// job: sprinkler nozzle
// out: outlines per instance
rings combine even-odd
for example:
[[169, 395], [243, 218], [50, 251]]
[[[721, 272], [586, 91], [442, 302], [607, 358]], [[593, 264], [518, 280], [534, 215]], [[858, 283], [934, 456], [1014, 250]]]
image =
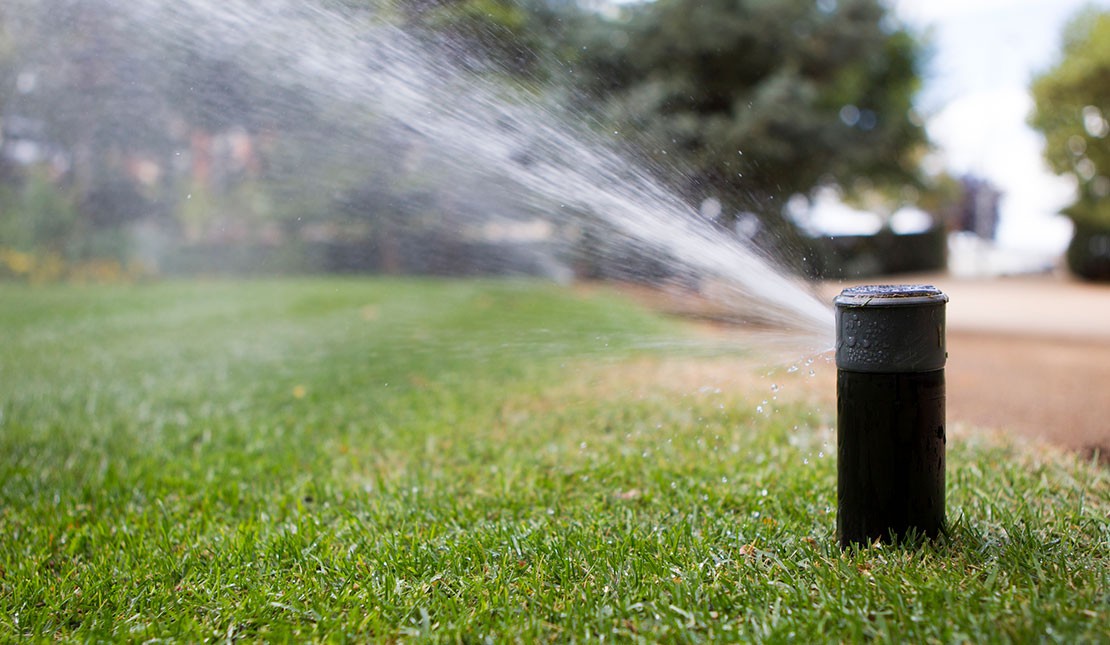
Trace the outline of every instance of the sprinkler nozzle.
[[842, 548], [881, 540], [896, 542], [914, 531], [933, 538], [942, 531], [945, 519], [945, 401], [944, 368], [947, 357], [945, 335], [945, 306], [949, 298], [935, 287], [924, 285], [882, 285], [847, 288], [835, 299], [837, 384], [838, 504], [837, 529]]

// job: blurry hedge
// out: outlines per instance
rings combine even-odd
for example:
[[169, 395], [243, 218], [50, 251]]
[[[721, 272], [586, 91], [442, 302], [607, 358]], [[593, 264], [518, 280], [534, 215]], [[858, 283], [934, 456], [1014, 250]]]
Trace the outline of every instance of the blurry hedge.
[[446, 236], [398, 235], [386, 240], [374, 239], [339, 241], [300, 241], [278, 244], [244, 243], [190, 244], [168, 249], [158, 261], [158, 273], [172, 276], [218, 276], [222, 275], [257, 276], [318, 274], [380, 274], [446, 276], [527, 275], [552, 277], [551, 250], [527, 244], [514, 245], [455, 239]]
[[1067, 263], [1072, 272], [1082, 278], [1089, 280], [1110, 281], [1110, 227], [1099, 226], [1075, 220], [1075, 231], [1066, 253]]
[[944, 227], [936, 227], [926, 232], [914, 234], [896, 234], [887, 228], [872, 236], [829, 236], [804, 240], [805, 258], [802, 269], [808, 277], [823, 279], [854, 279], [894, 274], [940, 271], [947, 269], [947, 232]]

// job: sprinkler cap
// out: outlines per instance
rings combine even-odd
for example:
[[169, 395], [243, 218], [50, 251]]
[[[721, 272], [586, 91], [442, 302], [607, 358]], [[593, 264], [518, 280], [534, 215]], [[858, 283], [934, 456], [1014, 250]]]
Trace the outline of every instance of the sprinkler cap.
[[836, 321], [836, 364], [839, 369], [861, 372], [878, 373], [922, 372], [943, 369], [947, 356], [945, 337], [945, 305], [949, 298], [935, 287], [928, 285], [870, 285], [847, 288], [834, 300]]

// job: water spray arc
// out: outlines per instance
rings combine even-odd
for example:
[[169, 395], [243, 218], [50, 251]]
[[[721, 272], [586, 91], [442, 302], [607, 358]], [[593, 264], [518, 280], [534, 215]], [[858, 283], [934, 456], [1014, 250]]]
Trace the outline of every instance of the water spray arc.
[[945, 306], [949, 298], [933, 286], [868, 286], [847, 288], [835, 299], [837, 384], [838, 502], [837, 530], [842, 548], [872, 543], [876, 540], [897, 541], [914, 532], [934, 538], [945, 528], [945, 392], [944, 369], [947, 357], [945, 335]]
[[[474, 218], [482, 225], [490, 203], [512, 194], [501, 211], [539, 213], [565, 230], [577, 229], [583, 219], [601, 225], [608, 235], [647, 257], [660, 258], [680, 279], [712, 285], [717, 302], [747, 315], [758, 302], [758, 320], [805, 337], [806, 350], [821, 351], [830, 346], [830, 310], [761, 248], [707, 225], [697, 208], [659, 182], [657, 172], [627, 159], [608, 136], [591, 128], [574, 107], [561, 103], [559, 95], [539, 96], [510, 88], [452, 62], [461, 52], [428, 42], [372, 11], [364, 13], [336, 4], [294, 0], [132, 0], [123, 15], [133, 21], [137, 31], [182, 50], [201, 49], [228, 57], [248, 80], [279, 93], [289, 88], [300, 102], [282, 106], [284, 119], [303, 112], [305, 123], [319, 123], [319, 145], [360, 151], [373, 162], [344, 171], [372, 176], [378, 167], [393, 167], [398, 146], [414, 149], [411, 180], [451, 195], [451, 203], [481, 198]], [[457, 233], [471, 224], [444, 208], [435, 213], [444, 228]], [[324, 184], [319, 189], [329, 194], [342, 188]], [[323, 184], [335, 179], [313, 178]]]

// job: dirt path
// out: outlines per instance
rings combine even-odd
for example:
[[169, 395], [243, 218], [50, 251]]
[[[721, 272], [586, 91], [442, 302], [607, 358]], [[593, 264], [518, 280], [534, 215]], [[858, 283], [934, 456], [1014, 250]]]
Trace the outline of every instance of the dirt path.
[[946, 374], [949, 419], [1019, 434], [1087, 452], [1098, 449], [1104, 460], [1110, 458], [1110, 344], [1031, 337], [1020, 338], [954, 331], [949, 333], [949, 361]]

